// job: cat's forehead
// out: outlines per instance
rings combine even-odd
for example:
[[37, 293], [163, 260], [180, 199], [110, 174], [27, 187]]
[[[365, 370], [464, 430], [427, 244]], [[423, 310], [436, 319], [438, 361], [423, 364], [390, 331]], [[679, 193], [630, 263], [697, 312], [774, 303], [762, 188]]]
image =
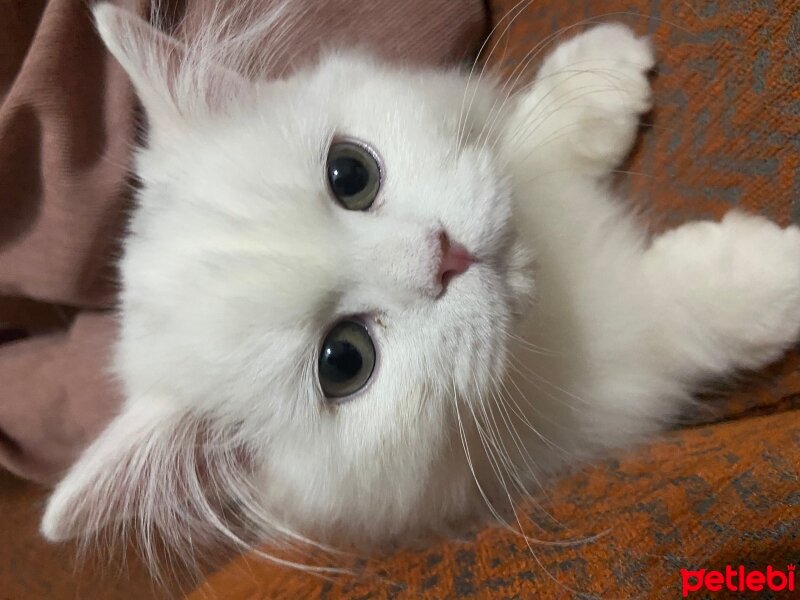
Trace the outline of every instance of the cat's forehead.
[[[311, 71], [298, 77], [295, 90], [298, 97], [305, 97], [307, 106], [312, 106], [337, 124], [354, 127], [369, 127], [379, 132], [383, 131], [399, 140], [409, 137], [453, 132], [464, 119], [480, 120], [487, 118], [489, 101], [494, 99], [493, 83], [486, 81], [480, 86], [474, 85], [480, 78], [469, 79], [462, 71], [445, 70], [408, 69], [379, 62], [367, 55], [355, 52], [329, 54]], [[462, 104], [468, 105], [469, 110], [463, 110]], [[312, 97], [316, 102], [308, 104]]]
[[353, 136], [366, 143], [392, 161], [407, 162], [413, 156], [443, 157], [452, 156], [460, 131], [483, 130], [494, 106], [495, 92], [489, 81], [478, 87], [469, 83], [469, 78], [459, 71], [409, 70], [388, 66], [356, 52], [326, 56], [313, 68], [299, 72], [286, 81], [260, 83], [257, 104], [243, 106], [242, 112], [208, 124], [190, 142], [191, 150], [206, 148], [208, 158], [200, 168], [215, 171], [228, 170], [232, 176], [250, 178], [260, 173], [274, 185], [307, 184], [317, 176], [332, 139], [337, 136]]

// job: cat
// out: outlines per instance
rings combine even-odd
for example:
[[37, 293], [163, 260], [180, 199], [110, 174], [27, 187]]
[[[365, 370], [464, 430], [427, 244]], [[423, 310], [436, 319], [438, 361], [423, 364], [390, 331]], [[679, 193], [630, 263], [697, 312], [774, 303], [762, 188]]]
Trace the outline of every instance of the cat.
[[517, 90], [486, 73], [391, 66], [361, 51], [332, 50], [280, 80], [257, 80], [237, 64], [237, 44], [222, 45], [211, 33], [184, 44], [134, 15], [102, 2], [93, 8], [100, 36], [132, 80], [149, 122], [148, 143], [137, 152], [135, 174], [141, 182], [121, 261], [120, 331], [114, 367], [127, 399], [119, 415], [71, 468], [49, 499], [40, 530], [49, 541], [136, 530], [152, 563], [157, 563], [151, 541], [158, 534], [185, 556], [207, 543], [380, 547], [492, 516], [505, 522], [516, 498], [546, 487], [548, 478], [609, 448], [645, 441], [678, 417], [702, 382], [769, 364], [800, 338], [800, 229], [780, 227], [762, 217], [732, 211], [719, 222], [690, 222], [653, 238], [614, 191], [610, 177], [634, 145], [641, 115], [652, 107], [649, 73], [656, 63], [651, 43], [622, 24], [599, 24], [559, 44], [546, 57], [532, 84]]

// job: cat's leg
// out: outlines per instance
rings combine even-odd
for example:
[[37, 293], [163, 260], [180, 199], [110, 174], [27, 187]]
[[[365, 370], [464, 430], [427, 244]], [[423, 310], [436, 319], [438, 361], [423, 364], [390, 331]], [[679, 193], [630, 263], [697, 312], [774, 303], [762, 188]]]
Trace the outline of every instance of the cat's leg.
[[773, 361], [798, 340], [800, 333], [800, 230], [795, 225], [784, 229], [761, 217], [732, 211], [720, 222], [692, 222], [661, 235], [644, 254], [644, 272], [656, 303], [655, 310], [666, 345], [664, 350], [670, 362], [696, 377], [723, 375], [733, 370], [758, 368]]
[[619, 24], [605, 24], [593, 28], [559, 45], [545, 60], [535, 80], [529, 89], [519, 95], [517, 105], [509, 121], [507, 146], [518, 161], [526, 167], [534, 166], [566, 169], [603, 178], [623, 161], [635, 140], [641, 115], [651, 109], [651, 90], [647, 73], [656, 64], [649, 39], [637, 37], [629, 28]]
[[[557, 47], [545, 62], [533, 86], [521, 95], [507, 126], [507, 147], [524, 236], [529, 234], [540, 257], [537, 275], [537, 317], [525, 328], [524, 337], [537, 346], [555, 350], [553, 357], [532, 357], [530, 352], [519, 351], [519, 360], [554, 383], [519, 384], [557, 424], [579, 414], [573, 447], [608, 446], [638, 439], [676, 416], [690, 394], [706, 379], [728, 375], [736, 369], [758, 368], [776, 359], [800, 337], [800, 229], [793, 227], [783, 229], [761, 217], [732, 213], [719, 223], [691, 223], [664, 234], [648, 245], [644, 231], [607, 187], [606, 178], [624, 158], [635, 139], [640, 115], [650, 108], [651, 96], [647, 73], [654, 63], [650, 44], [623, 26], [599, 26]], [[555, 439], [565, 435], [558, 427], [547, 435]], [[569, 404], [570, 415], [560, 413]]]
[[[592, 229], [592, 220], [581, 221], [582, 229], [562, 244], [566, 229], [559, 230], [537, 283], [545, 313], [524, 334], [534, 345], [558, 350], [544, 367], [540, 358], [534, 369], [558, 384], [547, 392], [573, 407], [579, 423], [575, 445], [606, 447], [639, 440], [678, 416], [692, 394], [704, 384], [729, 376], [739, 369], [758, 369], [776, 360], [800, 338], [800, 230], [795, 225], [784, 229], [762, 217], [732, 212], [720, 222], [691, 222], [664, 234], [648, 245], [637, 246], [633, 224], [622, 219], [605, 220], [602, 229]], [[558, 415], [563, 408], [557, 401], [545, 409]], [[530, 353], [520, 353], [521, 359], [531, 362]], [[536, 395], [541, 382], [528, 391]], [[593, 206], [608, 206], [604, 201]]]

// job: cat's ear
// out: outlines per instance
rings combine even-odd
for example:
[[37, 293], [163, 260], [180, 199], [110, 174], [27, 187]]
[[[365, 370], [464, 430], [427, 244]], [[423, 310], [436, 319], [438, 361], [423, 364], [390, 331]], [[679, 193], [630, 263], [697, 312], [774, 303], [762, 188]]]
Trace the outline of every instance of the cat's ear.
[[213, 57], [205, 56], [203, 47], [192, 48], [160, 31], [136, 15], [103, 1], [92, 8], [98, 32], [107, 48], [125, 70], [130, 78], [147, 114], [152, 130], [178, 128], [194, 115], [224, 109], [226, 105], [250, 91], [252, 87], [241, 75], [214, 62]]
[[[84, 452], [55, 489], [48, 502], [41, 524], [41, 533], [50, 541], [59, 541], [74, 538], [87, 538], [109, 527], [110, 539], [131, 529], [144, 528], [143, 535], [156, 530], [167, 533], [177, 545], [179, 536], [191, 536], [197, 529], [220, 518], [216, 501], [222, 501], [218, 487], [223, 480], [231, 488], [243, 471], [242, 450], [231, 443], [227, 431], [212, 427], [211, 421], [162, 402], [139, 402], [128, 406]], [[209, 487], [215, 490], [212, 499], [205, 495]]]
[[180, 441], [176, 439], [170, 448], [170, 431], [175, 428], [177, 414], [134, 404], [116, 417], [99, 437], [88, 447], [59, 484], [50, 498], [41, 525], [41, 532], [48, 540], [55, 541], [87, 536], [116, 521], [120, 523], [132, 517], [139, 509], [136, 498], [152, 484], [147, 480], [156, 474], [151, 471], [160, 468], [160, 464], [172, 462], [165, 454], [177, 451]]
[[222, 543], [245, 544], [232, 527], [249, 524], [238, 531], [256, 531], [255, 523], [261, 523], [255, 511], [231, 510], [238, 502], [247, 507], [257, 506], [252, 496], [252, 453], [241, 440], [235, 423], [222, 424], [216, 419], [156, 398], [145, 398], [128, 406], [85, 451], [58, 485], [48, 501], [40, 527], [43, 536], [53, 542], [76, 538], [85, 543], [102, 538], [104, 552], [109, 550], [109, 543], [136, 540], [153, 575], [159, 575], [161, 549], [193, 569], [196, 550]]

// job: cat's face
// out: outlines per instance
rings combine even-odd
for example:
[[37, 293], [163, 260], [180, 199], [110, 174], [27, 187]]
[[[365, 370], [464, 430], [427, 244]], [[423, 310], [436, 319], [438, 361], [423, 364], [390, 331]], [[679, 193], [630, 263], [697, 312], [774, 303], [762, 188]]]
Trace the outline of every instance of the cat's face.
[[[510, 190], [494, 145], [501, 115], [494, 111], [495, 93], [489, 86], [465, 93], [466, 77], [460, 74], [394, 70], [354, 54], [335, 54], [282, 82], [255, 84], [235, 80], [223, 109], [194, 116], [159, 105], [137, 79], [135, 54], [128, 50], [121, 61], [132, 73], [151, 120], [151, 144], [139, 154], [137, 172], [143, 183], [123, 258], [122, 331], [116, 366], [129, 400], [121, 418], [154, 424], [155, 436], [170, 437], [166, 423], [194, 420], [233, 432], [259, 510], [284, 526], [310, 536], [352, 535], [354, 539], [373, 541], [425, 527], [469, 510], [477, 494], [462, 443], [467, 412], [483, 410], [505, 369], [507, 332], [528, 303], [532, 288], [529, 253], [516, 237]], [[84, 472], [82, 490], [67, 479], [51, 504], [49, 536], [62, 538], [67, 530], [88, 526], [67, 497], [99, 487]], [[471, 256], [446, 275], [441, 267], [460, 246]], [[137, 453], [136, 443], [128, 443], [116, 455]], [[103, 465], [84, 458], [101, 478]], [[88, 450], [114, 455], [106, 438], [104, 448]]]

